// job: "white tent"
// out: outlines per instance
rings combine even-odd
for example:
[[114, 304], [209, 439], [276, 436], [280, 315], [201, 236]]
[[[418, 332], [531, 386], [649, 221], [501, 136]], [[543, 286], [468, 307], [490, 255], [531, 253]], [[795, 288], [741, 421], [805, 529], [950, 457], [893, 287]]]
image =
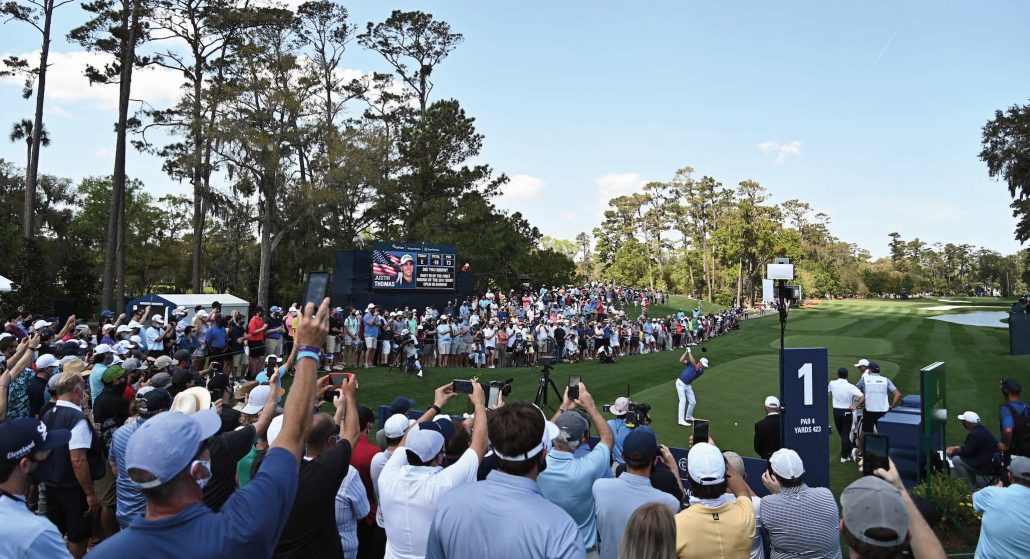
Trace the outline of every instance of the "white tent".
[[5, 277], [0, 276], [0, 293], [12, 292], [12, 281]]
[[151, 294], [131, 300], [127, 304], [126, 313], [131, 314], [134, 310], [146, 307], [149, 303], [152, 307], [152, 314], [162, 314], [167, 320], [170, 316], [172, 311], [177, 307], [182, 307], [187, 310], [188, 316], [192, 319], [196, 305], [200, 305], [209, 312], [214, 302], [219, 302], [222, 307], [222, 315], [227, 316], [238, 310], [245, 316], [249, 316], [250, 302], [229, 294]]

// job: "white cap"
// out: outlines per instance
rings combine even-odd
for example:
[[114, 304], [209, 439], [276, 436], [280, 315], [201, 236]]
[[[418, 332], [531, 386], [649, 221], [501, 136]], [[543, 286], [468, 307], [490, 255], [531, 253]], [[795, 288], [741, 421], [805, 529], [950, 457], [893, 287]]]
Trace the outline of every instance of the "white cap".
[[203, 318], [209, 317], [209, 313], [205, 310], [201, 309], [203, 310], [196, 311], [195, 316]]
[[42, 328], [47, 327], [51, 325], [51, 322], [48, 322], [44, 320], [36, 320], [32, 325], [33, 330], [38, 330]]
[[[275, 440], [282, 429], [283, 423], [284, 415], [278, 415], [271, 421], [266, 434], [266, 439], [270, 446]], [[257, 388], [253, 389], [257, 391]]]
[[116, 334], [120, 334], [122, 333], [129, 332], [131, 329], [126, 325], [123, 324], [118, 326], [116, 330]]
[[774, 473], [783, 478], [789, 480], [796, 479], [805, 473], [803, 462], [799, 455], [793, 450], [786, 448], [781, 448], [772, 455], [769, 460], [770, 465]]
[[709, 365], [709, 361], [706, 357], [702, 357], [699, 361], [700, 365], [701, 363], [702, 368], [707, 368]]
[[114, 351], [112, 347], [108, 344], [98, 344], [94, 349], [94, 354], [99, 355], [107, 353], [113, 353]]
[[980, 416], [976, 413], [972, 411], [967, 411], [957, 416], [959, 420], [975, 424], [980, 424], [981, 420]]
[[858, 361], [854, 366], [857, 367], [868, 367], [870, 364], [869, 360], [863, 358]]
[[245, 406], [240, 411], [245, 414], [257, 414], [263, 407], [265, 405], [270, 394], [270, 389], [269, 385], [260, 385], [253, 388], [248, 395]]
[[764, 406], [768, 408], [780, 408], [780, 402], [778, 398], [774, 396], [765, 397]]
[[130, 336], [129, 340], [132, 344], [141, 345], [143, 344], [141, 337], [137, 335], [132, 335], [134, 336]]
[[156, 314], [151, 317], [151, 321], [159, 323], [164, 324], [165, 320], [163, 316], [159, 314]]
[[689, 476], [696, 483], [703, 485], [717, 485], [725, 481], [725, 460], [720, 450], [710, 443], [696, 443], [690, 449], [687, 459]]
[[370, 303], [366, 306], [366, 310], [371, 310], [375, 308], [375, 304], [374, 303]]
[[40, 370], [58, 366], [60, 362], [57, 358], [50, 354], [45, 354], [38, 357], [35, 362], [36, 369]]
[[416, 429], [409, 433], [405, 442], [405, 448], [413, 452], [424, 462], [431, 462], [441, 451], [445, 442], [443, 435], [437, 431], [429, 429]]
[[394, 414], [388, 418], [384, 425], [384, 435], [388, 438], [397, 438], [402, 437], [409, 427], [415, 424], [415, 421], [408, 418], [403, 414]]
[[135, 329], [142, 329], [141, 324], [133, 320], [130, 320], [129, 324], [128, 322], [128, 327], [130, 330]]

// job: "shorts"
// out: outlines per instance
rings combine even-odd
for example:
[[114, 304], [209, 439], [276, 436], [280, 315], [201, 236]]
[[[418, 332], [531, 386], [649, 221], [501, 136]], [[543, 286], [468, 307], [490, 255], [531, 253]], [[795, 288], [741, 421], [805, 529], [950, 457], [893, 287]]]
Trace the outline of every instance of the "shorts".
[[873, 412], [866, 410], [862, 417], [862, 433], [873, 433], [878, 420], [884, 416], [887, 412]]
[[645, 334], [644, 338], [644, 342], [647, 343], [654, 343], [655, 339], [653, 335], [649, 334]]
[[234, 353], [232, 361], [234, 368], [239, 368], [243, 366], [247, 361], [248, 356], [241, 349], [238, 353]]
[[249, 349], [249, 354], [250, 358], [257, 358], [265, 356], [265, 345], [263, 340], [257, 341], [248, 340], [247, 345]]
[[271, 355], [281, 356], [283, 352], [283, 348], [284, 342], [283, 338], [266, 338], [265, 343], [266, 354]]
[[115, 476], [108, 463], [106, 468], [104, 477], [94, 482], [94, 487], [96, 494], [101, 496], [101, 504], [106, 507], [116, 507], [116, 489]]
[[377, 338], [375, 337], [365, 337], [365, 347], [368, 349], [373, 349], [377, 347]]
[[69, 541], [80, 542], [87, 540], [92, 536], [92, 528], [93, 520], [89, 515], [86, 497], [79, 485], [69, 488], [60, 488], [48, 485], [46, 489], [47, 507], [47, 517], [57, 528], [60, 533], [66, 534]]
[[380, 340], [380, 347], [382, 354], [389, 354], [391, 351], [391, 341], [387, 340]]
[[450, 355], [451, 342], [447, 341], [441, 341], [437, 343], [438, 351], [438, 355]]
[[338, 338], [334, 335], [327, 335], [325, 343], [325, 347], [326, 353], [332, 354], [337, 352], [339, 349]]
[[464, 343], [461, 341], [450, 341], [450, 354], [455, 355], [461, 355], [464, 351]]

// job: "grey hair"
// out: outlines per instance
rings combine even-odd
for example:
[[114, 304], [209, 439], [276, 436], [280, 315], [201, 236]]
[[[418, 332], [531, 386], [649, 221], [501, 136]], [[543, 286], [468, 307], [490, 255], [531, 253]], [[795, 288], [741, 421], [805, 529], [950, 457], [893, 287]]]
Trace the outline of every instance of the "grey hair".
[[558, 436], [553, 439], [553, 444], [567, 448], [571, 451], [575, 451], [581, 443], [581, 440], [575, 439], [570, 440], [568, 432], [560, 432]]

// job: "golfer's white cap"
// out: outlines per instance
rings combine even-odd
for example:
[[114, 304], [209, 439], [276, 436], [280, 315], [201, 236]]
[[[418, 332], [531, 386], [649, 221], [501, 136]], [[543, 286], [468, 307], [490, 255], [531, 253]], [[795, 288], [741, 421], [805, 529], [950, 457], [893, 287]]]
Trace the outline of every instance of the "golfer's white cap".
[[703, 357], [699, 360], [699, 362], [703, 368], [707, 368], [709, 365], [709, 361], [707, 358]]
[[858, 361], [854, 366], [857, 367], [868, 367], [870, 364], [869, 360], [863, 358]]
[[764, 402], [765, 407], [772, 408], [780, 408], [780, 402], [778, 398], [774, 396], [768, 396]]
[[981, 420], [980, 416], [976, 413], [972, 411], [967, 411], [957, 416], [959, 420], [974, 424], [980, 424]]

